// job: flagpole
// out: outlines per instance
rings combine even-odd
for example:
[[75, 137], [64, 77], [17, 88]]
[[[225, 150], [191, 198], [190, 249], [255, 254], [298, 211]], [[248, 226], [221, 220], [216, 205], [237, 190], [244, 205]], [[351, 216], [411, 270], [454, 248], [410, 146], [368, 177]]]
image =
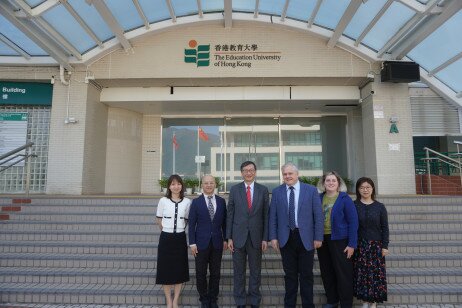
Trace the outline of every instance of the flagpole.
[[[176, 138], [175, 140], [176, 136], [174, 132], [173, 134], [172, 143], [173, 159], [172, 174], [176, 174], [175, 165], [176, 161]], [[174, 140], [175, 142], [173, 142]]]
[[199, 135], [199, 131], [200, 127], [198, 125], [197, 130], [197, 157], [196, 155], [197, 163], [197, 178], [200, 182], [200, 164], [199, 159], [200, 151], [199, 144], [200, 140]]

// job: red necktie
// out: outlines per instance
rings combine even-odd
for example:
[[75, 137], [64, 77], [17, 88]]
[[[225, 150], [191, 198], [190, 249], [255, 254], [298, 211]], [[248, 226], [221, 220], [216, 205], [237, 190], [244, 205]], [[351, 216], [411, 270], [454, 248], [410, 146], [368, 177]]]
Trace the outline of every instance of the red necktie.
[[247, 197], [248, 209], [250, 213], [252, 206], [251, 191], [251, 187], [249, 186], [247, 186], [247, 190], [246, 195]]

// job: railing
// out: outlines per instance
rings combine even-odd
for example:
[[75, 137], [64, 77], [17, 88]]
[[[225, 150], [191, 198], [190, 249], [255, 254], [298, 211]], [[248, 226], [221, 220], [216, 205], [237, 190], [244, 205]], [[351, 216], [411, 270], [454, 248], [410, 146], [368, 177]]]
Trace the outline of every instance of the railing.
[[[30, 179], [31, 157], [37, 157], [37, 155], [30, 153], [30, 149], [34, 144], [33, 142], [29, 142], [24, 145], [4, 154], [0, 156], [0, 173], [1, 173], [8, 169], [25, 160], [26, 160], [26, 184], [25, 191], [27, 195], [29, 195], [30, 187]], [[19, 152], [25, 150], [25, 154]], [[6, 164], [10, 162], [10, 164]]]
[[[428, 176], [428, 182], [427, 180], [428, 190], [429, 194], [432, 194], [432, 190], [431, 177], [432, 174], [441, 175], [449, 175], [457, 173], [460, 177], [462, 187], [462, 164], [461, 157], [462, 153], [460, 153], [459, 148], [459, 144], [462, 144], [461, 142], [455, 141], [454, 142], [457, 146], [457, 153], [446, 153], [449, 155], [446, 155], [426, 147], [423, 148], [425, 152], [425, 157], [419, 159], [425, 163], [425, 172]], [[423, 170], [422, 165], [418, 165], [416, 158], [416, 174], [423, 174]], [[456, 158], [449, 157], [451, 156]]]

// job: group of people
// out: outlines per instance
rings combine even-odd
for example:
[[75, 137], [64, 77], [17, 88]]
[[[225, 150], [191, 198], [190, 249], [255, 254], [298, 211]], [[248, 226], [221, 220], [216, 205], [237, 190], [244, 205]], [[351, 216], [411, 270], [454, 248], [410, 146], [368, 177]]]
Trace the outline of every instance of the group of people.
[[[201, 179], [202, 195], [192, 201], [184, 196], [184, 183], [179, 175], [171, 175], [168, 181], [166, 196], [159, 201], [156, 215], [161, 231], [158, 248], [156, 283], [163, 285], [168, 308], [177, 307], [183, 282], [189, 281], [188, 248], [185, 230], [188, 226], [189, 248], [195, 260], [197, 289], [201, 307], [216, 307], [219, 293], [220, 271], [223, 251], [228, 250], [232, 253], [233, 267], [233, 294], [236, 306], [243, 308], [249, 302], [251, 307], [259, 307], [262, 299], [260, 290], [261, 282], [262, 253], [266, 251], [269, 244], [281, 254], [285, 285], [284, 307], [296, 307], [298, 288], [303, 307], [313, 307], [313, 269], [315, 248], [318, 255], [322, 279], [327, 299], [323, 307], [353, 307], [353, 295], [364, 302], [363, 307], [373, 307], [387, 299], [385, 257], [388, 253], [389, 238], [387, 213], [384, 205], [375, 199], [375, 184], [370, 178], [360, 178], [356, 184], [356, 198], [354, 202], [346, 192], [346, 186], [337, 172], [329, 172], [323, 175], [316, 187], [300, 182], [297, 165], [287, 163], [281, 167], [284, 183], [273, 190], [271, 200], [267, 187], [256, 182], [257, 166], [253, 161], [245, 161], [240, 168], [243, 181], [230, 189], [228, 205], [224, 199], [214, 193], [216, 185], [214, 176], [206, 175]], [[249, 285], [246, 291], [246, 266], [248, 262], [249, 268]], [[207, 269], [210, 273], [207, 282]]]

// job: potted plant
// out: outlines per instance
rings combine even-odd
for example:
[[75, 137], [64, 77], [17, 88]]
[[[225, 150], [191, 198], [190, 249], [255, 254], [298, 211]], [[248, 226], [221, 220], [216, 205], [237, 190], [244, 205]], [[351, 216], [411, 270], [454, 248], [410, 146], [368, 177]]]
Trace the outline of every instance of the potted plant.
[[159, 179], [158, 182], [161, 189], [161, 192], [164, 193], [166, 192], [168, 182], [168, 178], [162, 177], [164, 178]]
[[300, 183], [301, 182], [315, 186], [316, 186], [319, 180], [319, 177], [314, 177], [300, 176], [299, 179]]
[[193, 189], [197, 186], [198, 186], [199, 182], [198, 179], [194, 178], [185, 178], [184, 180], [184, 184], [186, 188], [186, 192], [189, 196], [190, 195], [193, 193]]
[[215, 190], [215, 194], [217, 194], [221, 187], [220, 184], [221, 186], [221, 178], [219, 177], [215, 177], [215, 182], [216, 186]]

